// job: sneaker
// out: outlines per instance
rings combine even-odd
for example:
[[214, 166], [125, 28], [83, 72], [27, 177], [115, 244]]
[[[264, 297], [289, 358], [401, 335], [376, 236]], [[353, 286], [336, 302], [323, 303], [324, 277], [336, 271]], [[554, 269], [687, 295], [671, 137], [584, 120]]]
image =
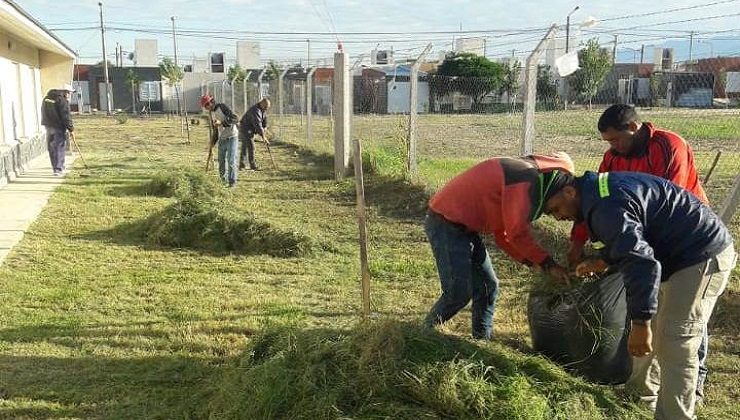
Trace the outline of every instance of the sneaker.
[[55, 176], [59, 177], [63, 175], [64, 174], [60, 171], [54, 171], [53, 174], [53, 176]]
[[250, 168], [251, 170], [256, 171], [261, 171], [261, 167], [260, 169], [257, 165], [251, 165]]

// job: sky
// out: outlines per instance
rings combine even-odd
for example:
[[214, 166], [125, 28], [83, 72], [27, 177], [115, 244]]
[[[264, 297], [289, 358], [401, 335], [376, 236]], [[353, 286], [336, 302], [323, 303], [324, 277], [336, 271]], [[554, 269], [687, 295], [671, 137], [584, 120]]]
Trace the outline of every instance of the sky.
[[[552, 24], [564, 25], [569, 12], [579, 7], [571, 16], [571, 29], [577, 44], [597, 36], [605, 47], [612, 45], [614, 33], [618, 35], [618, 59], [630, 63], [637, 58], [636, 50], [645, 43], [647, 49], [664, 44], [676, 48], [676, 60], [688, 59], [690, 31], [694, 31], [693, 58], [707, 57], [711, 54], [740, 55], [740, 0], [680, 0], [647, 2], [643, 0], [519, 1], [411, 0], [213, 0], [209, 1], [195, 0], [106, 0], [103, 6], [109, 59], [113, 60], [116, 42], [127, 52], [132, 52], [135, 38], [158, 39], [160, 55], [172, 56], [171, 16], [175, 16], [178, 30], [178, 54], [182, 62], [195, 56], [206, 57], [209, 52], [224, 52], [231, 57], [235, 56], [236, 39], [260, 40], [263, 61], [270, 59], [287, 63], [306, 63], [310, 41], [312, 65], [318, 59], [332, 57], [338, 39], [350, 55], [368, 54], [372, 48], [393, 49], [397, 58], [416, 57], [429, 42], [434, 46], [430, 57], [438, 57], [441, 52], [451, 50], [454, 38], [486, 35], [486, 55], [492, 58], [510, 56], [525, 57]], [[87, 0], [15, 0], [18, 4], [56, 34], [78, 53], [83, 63], [99, 62], [102, 58], [98, 2]], [[600, 23], [581, 32], [580, 24], [592, 16]]]

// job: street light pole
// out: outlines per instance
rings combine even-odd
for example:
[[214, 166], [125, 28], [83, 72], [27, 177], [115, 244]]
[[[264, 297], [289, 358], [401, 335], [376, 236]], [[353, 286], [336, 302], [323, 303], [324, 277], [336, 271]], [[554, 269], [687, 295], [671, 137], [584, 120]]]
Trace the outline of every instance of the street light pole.
[[566, 20], [566, 36], [565, 53], [567, 54], [569, 51], [570, 26], [570, 16], [580, 8], [580, 6], [576, 6], [570, 13], [568, 13]]
[[106, 100], [107, 106], [106, 115], [110, 116], [112, 111], [112, 101], [110, 89], [110, 81], [109, 77], [107, 56], [106, 49], [106, 45], [105, 30], [103, 14], [102, 2], [98, 3], [100, 10], [100, 19], [101, 35], [102, 43], [103, 63], [105, 83], [106, 96]]
[[[567, 14], [566, 21], [566, 31], [565, 50], [565, 54], [569, 54], [570, 29], [570, 18], [572, 14], [579, 10], [580, 6], [576, 6], [571, 12]], [[567, 76], [563, 78], [564, 107], [567, 111], [568, 108], [568, 102], [569, 86]]]

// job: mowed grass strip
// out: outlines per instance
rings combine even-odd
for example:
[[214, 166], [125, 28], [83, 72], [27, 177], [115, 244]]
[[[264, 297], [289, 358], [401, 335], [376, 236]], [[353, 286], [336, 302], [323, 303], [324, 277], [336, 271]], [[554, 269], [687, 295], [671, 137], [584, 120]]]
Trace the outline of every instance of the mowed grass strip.
[[[0, 312], [0, 418], [201, 418], [221, 412], [224, 387], [245, 399], [238, 404], [254, 401], [246, 386], [241, 394], [232, 377], [250, 350], [264, 336], [290, 330], [306, 340], [298, 345], [313, 348], [311, 331], [329, 331], [315, 339], [334, 342], [343, 336], [368, 337], [357, 325], [360, 308], [353, 181], [333, 182], [328, 157], [279, 144], [273, 147], [280, 171], [245, 172], [234, 191], [223, 190], [231, 212], [249, 214], [281, 230], [300, 232], [323, 245], [311, 256], [282, 257], [265, 254], [215, 253], [187, 247], [162, 246], [141, 241], [134, 227], [171, 205], [173, 199], [147, 190], [148, 183], [161, 171], [203, 170], [206, 153], [204, 128], [195, 129], [193, 144], [185, 144], [174, 121], [130, 119], [125, 125], [101, 118], [78, 120], [78, 139], [91, 169], [74, 172], [0, 270], [3, 306]], [[415, 328], [438, 294], [437, 272], [420, 225], [428, 187], [410, 185], [383, 174], [381, 163], [368, 178], [368, 190], [373, 309], [381, 317], [409, 323], [402, 335], [420, 334]], [[448, 411], [434, 411], [433, 404], [441, 389], [451, 392], [458, 386], [442, 381], [447, 371], [472, 380], [458, 382], [462, 387], [479, 386], [483, 393], [459, 393], [463, 411], [474, 406], [472, 400], [488, 394], [484, 388], [501, 385], [485, 373], [486, 357], [475, 355], [498, 351], [502, 345], [468, 342], [469, 314], [464, 312], [442, 331], [467, 346], [467, 360], [459, 363], [449, 358], [455, 351], [443, 335], [433, 340], [447, 356], [427, 370], [409, 372], [429, 378], [408, 414], [445, 416]], [[518, 360], [527, 348], [528, 335], [524, 313], [530, 272], [495, 253], [495, 265], [503, 283], [495, 328], [508, 358]], [[736, 342], [719, 339], [713, 362], [717, 371], [709, 387], [707, 418], [720, 418], [733, 411], [732, 370], [738, 363]], [[591, 388], [541, 359], [536, 359], [566, 382], [603, 396], [607, 404], [585, 405], [601, 412], [623, 413], [621, 401], [607, 388]], [[514, 394], [498, 394], [514, 402], [532, 389], [548, 388], [535, 377], [514, 383]], [[263, 147], [257, 146], [264, 167], [268, 167]], [[270, 383], [253, 382], [248, 385], [265, 389]], [[355, 348], [329, 345], [332, 352]], [[730, 311], [725, 320], [733, 322], [738, 311]], [[546, 232], [566, 229], [551, 223]], [[398, 354], [389, 354], [389, 360], [403, 361]], [[543, 391], [545, 401], [553, 394]]]

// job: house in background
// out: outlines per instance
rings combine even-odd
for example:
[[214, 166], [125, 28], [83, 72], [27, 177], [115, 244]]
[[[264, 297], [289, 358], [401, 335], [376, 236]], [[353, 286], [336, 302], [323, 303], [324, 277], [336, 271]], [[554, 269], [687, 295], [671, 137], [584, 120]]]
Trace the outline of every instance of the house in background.
[[714, 58], [699, 59], [694, 67], [696, 71], [713, 74], [715, 81], [713, 94], [715, 98], [736, 98], [740, 96], [740, 87], [736, 81], [740, 76], [740, 57], [712, 57]]
[[634, 63], [615, 63], [605, 78], [593, 100], [594, 103], [609, 104], [619, 103], [628, 104], [633, 104], [639, 106], [650, 106], [651, 100], [651, 94], [650, 81], [655, 65], [651, 63], [642, 64]]
[[72, 82], [72, 75], [75, 56], [74, 51], [65, 44], [13, 1], [7, 0], [0, 0], [0, 76], [0, 147], [0, 183], [8, 182], [21, 172], [30, 160], [46, 151], [41, 124], [40, 108], [44, 96], [49, 90], [59, 88]]
[[[391, 66], [367, 67], [362, 69], [354, 78], [354, 91], [355, 101], [354, 106], [355, 112], [387, 114], [404, 113], [410, 113], [410, 85], [411, 65], [395, 65]], [[429, 84], [427, 80], [427, 73], [419, 71], [417, 112], [424, 113], [429, 111]]]

